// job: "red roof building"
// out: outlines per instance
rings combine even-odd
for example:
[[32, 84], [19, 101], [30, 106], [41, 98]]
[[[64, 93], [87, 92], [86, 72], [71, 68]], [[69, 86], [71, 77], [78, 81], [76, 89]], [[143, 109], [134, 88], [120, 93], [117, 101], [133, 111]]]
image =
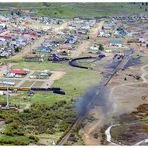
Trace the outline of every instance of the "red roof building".
[[19, 75], [26, 75], [28, 73], [24, 70], [18, 69], [13, 69], [9, 72], [12, 73]]

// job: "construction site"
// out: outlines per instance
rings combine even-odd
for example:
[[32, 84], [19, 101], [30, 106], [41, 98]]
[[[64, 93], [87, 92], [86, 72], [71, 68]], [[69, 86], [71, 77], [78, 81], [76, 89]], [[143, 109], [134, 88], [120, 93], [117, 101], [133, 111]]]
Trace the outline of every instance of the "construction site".
[[29, 13], [28, 11], [11, 8], [11, 14], [7, 9], [2, 11], [8, 11], [7, 15], [1, 14], [0, 19], [0, 115], [0, 145], [81, 145], [97, 146], [99, 145], [123, 146], [148, 145], [148, 54], [148, 14], [130, 14], [126, 16], [112, 16], [88, 17], [52, 18], [48, 16], [32, 16], [33, 12]]

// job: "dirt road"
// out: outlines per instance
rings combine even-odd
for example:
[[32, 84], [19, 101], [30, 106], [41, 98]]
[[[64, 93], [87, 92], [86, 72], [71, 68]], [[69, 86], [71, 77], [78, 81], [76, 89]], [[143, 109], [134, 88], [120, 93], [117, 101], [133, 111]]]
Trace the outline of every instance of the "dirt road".
[[101, 31], [102, 27], [104, 23], [104, 21], [102, 21], [98, 23], [95, 28], [92, 29], [90, 33], [90, 39], [96, 40], [96, 39], [98, 35], [99, 31]]
[[101, 111], [98, 107], [95, 107], [92, 111], [91, 113], [94, 114], [91, 116], [95, 118], [95, 120], [88, 123], [87, 124], [84, 128], [83, 130], [83, 134], [82, 137], [85, 144], [86, 145], [100, 145], [101, 143], [101, 141], [100, 143], [101, 139], [98, 135], [98, 138], [96, 138], [95, 139], [94, 134], [99, 132], [99, 130], [101, 127], [102, 126], [103, 126], [105, 119], [102, 112]]
[[142, 74], [141, 77], [143, 79], [143, 83], [147, 83], [148, 81], [148, 79], [145, 77], [148, 76], [148, 72], [144, 69], [147, 67], [148, 67], [148, 64], [141, 67]]
[[84, 41], [77, 47], [79, 48], [77, 48], [73, 51], [71, 53], [71, 58], [76, 58], [77, 57], [87, 50], [87, 49], [90, 45], [90, 42], [88, 41]]
[[71, 52], [71, 58], [76, 58], [77, 57], [87, 50], [87, 49], [91, 44], [91, 40], [92, 42], [95, 41], [98, 35], [98, 32], [101, 31], [102, 27], [104, 23], [104, 21], [102, 21], [96, 25], [96, 27], [91, 29], [90, 32], [89, 37], [90, 35], [90, 40], [85, 41], [87, 40], [82, 41], [82, 44], [81, 42], [79, 46], [78, 47], [78, 48]]

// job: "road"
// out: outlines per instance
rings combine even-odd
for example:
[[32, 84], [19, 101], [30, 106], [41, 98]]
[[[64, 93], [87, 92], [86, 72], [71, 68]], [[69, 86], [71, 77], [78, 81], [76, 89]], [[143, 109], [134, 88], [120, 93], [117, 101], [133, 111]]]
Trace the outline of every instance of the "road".
[[143, 79], [143, 83], [147, 83], [148, 81], [148, 79], [145, 77], [148, 76], [148, 72], [144, 69], [147, 67], [148, 67], [148, 64], [141, 67], [142, 74], [141, 77]]
[[80, 57], [78, 56], [80, 55], [85, 51], [86, 51], [89, 46], [90, 46], [90, 42], [88, 41], [83, 41], [78, 47], [78, 48], [71, 52], [71, 56], [69, 57], [74, 58]]
[[[105, 130], [106, 140], [107, 140], [107, 142], [109, 142], [111, 145], [116, 145], [117, 146], [117, 145], [119, 146], [119, 144], [116, 144], [116, 143], [112, 142], [111, 129], [112, 127], [120, 126], [120, 124], [115, 124], [110, 126]], [[145, 139], [140, 141], [140, 142], [137, 142], [136, 144], [134, 144], [134, 146], [137, 146], [142, 144], [148, 143], [148, 138]], [[137, 124], [134, 122], [134, 123], [129, 123], [128, 125], [131, 125], [131, 124]], [[121, 144], [120, 145], [121, 145]], [[124, 146], [125, 146], [125, 145]]]
[[91, 42], [92, 40], [94, 42], [96, 39], [98, 35], [98, 32], [101, 31], [102, 27], [104, 23], [104, 21], [102, 21], [100, 22], [96, 25], [96, 27], [91, 29], [90, 32], [89, 37], [90, 35], [90, 40], [85, 41], [87, 40], [82, 41], [78, 47], [78, 48], [71, 52], [71, 58], [76, 58], [80, 56], [78, 55], [80, 55], [88, 49], [89, 46], [90, 48]]
[[96, 40], [97, 37], [99, 32], [102, 30], [102, 26], [104, 25], [104, 21], [102, 21], [98, 23], [95, 28], [91, 30], [90, 35], [90, 39]]

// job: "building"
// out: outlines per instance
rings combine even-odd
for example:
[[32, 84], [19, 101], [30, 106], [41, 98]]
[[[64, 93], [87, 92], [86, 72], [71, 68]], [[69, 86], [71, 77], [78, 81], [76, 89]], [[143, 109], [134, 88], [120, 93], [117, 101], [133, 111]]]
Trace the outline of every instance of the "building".
[[110, 39], [110, 45], [113, 46], [122, 47], [122, 40], [118, 39]]
[[18, 69], [12, 69], [12, 71], [11, 69], [9, 73], [10, 73], [17, 75], [26, 75], [28, 72], [24, 70]]

